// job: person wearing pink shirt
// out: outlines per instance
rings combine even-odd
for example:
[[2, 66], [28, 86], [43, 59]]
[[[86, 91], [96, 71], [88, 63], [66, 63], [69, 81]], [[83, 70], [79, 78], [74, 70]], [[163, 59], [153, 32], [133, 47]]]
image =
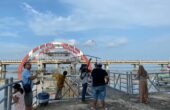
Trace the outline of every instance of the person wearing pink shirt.
[[15, 110], [25, 110], [24, 96], [24, 92], [20, 85], [21, 84], [16, 84], [13, 86], [14, 92], [13, 98], [12, 96], [14, 103], [15, 101]]

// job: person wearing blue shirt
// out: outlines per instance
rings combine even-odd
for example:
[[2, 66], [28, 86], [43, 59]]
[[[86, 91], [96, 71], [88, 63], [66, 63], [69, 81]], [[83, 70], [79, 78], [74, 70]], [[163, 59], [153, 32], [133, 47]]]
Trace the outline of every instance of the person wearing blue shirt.
[[[37, 78], [37, 75], [31, 75], [31, 71], [30, 73], [31, 68], [31, 64], [28, 62], [27, 61], [24, 65], [24, 69], [22, 73], [22, 77], [23, 85], [28, 84], [28, 83], [32, 85], [30, 86], [33, 87], [33, 82], [31, 81]], [[33, 97], [33, 93], [31, 89], [31, 91], [27, 93], [26, 92], [24, 96], [25, 106], [26, 110], [34, 110], [32, 109]]]

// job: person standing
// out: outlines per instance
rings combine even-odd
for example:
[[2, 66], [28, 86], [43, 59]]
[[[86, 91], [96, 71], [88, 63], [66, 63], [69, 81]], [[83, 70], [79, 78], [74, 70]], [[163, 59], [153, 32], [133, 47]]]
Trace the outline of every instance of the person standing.
[[12, 98], [15, 104], [15, 110], [25, 110], [24, 96], [24, 92], [22, 88], [21, 89], [21, 85], [17, 83], [17, 85], [16, 83], [13, 87], [14, 91], [14, 94]]
[[93, 103], [93, 107], [90, 109], [95, 110], [96, 110], [96, 106], [98, 99], [101, 101], [102, 106], [103, 110], [107, 110], [106, 106], [105, 108], [105, 103], [106, 89], [106, 85], [109, 81], [108, 73], [104, 70], [102, 68], [102, 63], [96, 63], [96, 68], [92, 70], [91, 76], [92, 78], [92, 83], [93, 95], [94, 99]]
[[32, 81], [37, 78], [37, 75], [32, 75], [30, 69], [31, 71], [31, 64], [28, 62], [24, 63], [24, 69], [22, 73], [22, 76], [23, 88], [24, 86], [29, 84], [31, 89], [28, 91], [27, 92], [24, 88], [25, 93], [24, 97], [25, 103], [25, 110], [33, 110], [32, 106], [33, 102], [33, 91], [32, 93], [33, 82]]
[[67, 74], [67, 71], [64, 71], [63, 74], [56, 73], [54, 75], [53, 73], [53, 77], [56, 79], [57, 83], [57, 87], [55, 96], [55, 100], [58, 100], [62, 98], [62, 89], [64, 86], [65, 79]]
[[148, 103], [148, 94], [147, 81], [148, 77], [149, 79], [147, 72], [144, 68], [142, 64], [141, 66], [140, 64], [138, 72], [138, 76], [137, 76], [139, 80], [139, 94], [141, 104], [142, 103], [146, 103], [144, 104]]
[[80, 78], [82, 81], [82, 88], [83, 86], [82, 91], [82, 102], [85, 101], [85, 98], [88, 85], [89, 72], [88, 67], [89, 66], [85, 65], [81, 68], [80, 67], [80, 71], [81, 73]]

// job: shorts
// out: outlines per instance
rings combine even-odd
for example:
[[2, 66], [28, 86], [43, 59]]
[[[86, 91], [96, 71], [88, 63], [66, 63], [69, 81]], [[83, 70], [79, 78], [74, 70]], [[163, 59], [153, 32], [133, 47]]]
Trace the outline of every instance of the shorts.
[[106, 91], [106, 86], [104, 85], [100, 86], [97, 86], [92, 88], [93, 90], [93, 95], [94, 99], [97, 99], [95, 100], [99, 99], [103, 101], [104, 99], [105, 101]]
[[24, 98], [26, 107], [27, 106], [32, 106], [33, 102], [33, 92], [32, 91], [28, 93], [25, 93]]

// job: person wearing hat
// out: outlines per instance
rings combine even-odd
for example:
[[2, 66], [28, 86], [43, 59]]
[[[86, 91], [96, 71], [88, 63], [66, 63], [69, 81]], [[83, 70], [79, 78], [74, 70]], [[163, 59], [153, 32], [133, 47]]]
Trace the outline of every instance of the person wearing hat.
[[105, 108], [105, 104], [106, 88], [106, 84], [107, 84], [109, 80], [108, 73], [103, 69], [102, 68], [102, 63], [96, 63], [96, 68], [93, 69], [91, 74], [92, 80], [93, 98], [94, 96], [93, 107], [90, 109], [95, 110], [96, 110], [96, 106], [98, 99], [101, 101], [102, 106], [103, 110], [107, 110], [106, 106]]

